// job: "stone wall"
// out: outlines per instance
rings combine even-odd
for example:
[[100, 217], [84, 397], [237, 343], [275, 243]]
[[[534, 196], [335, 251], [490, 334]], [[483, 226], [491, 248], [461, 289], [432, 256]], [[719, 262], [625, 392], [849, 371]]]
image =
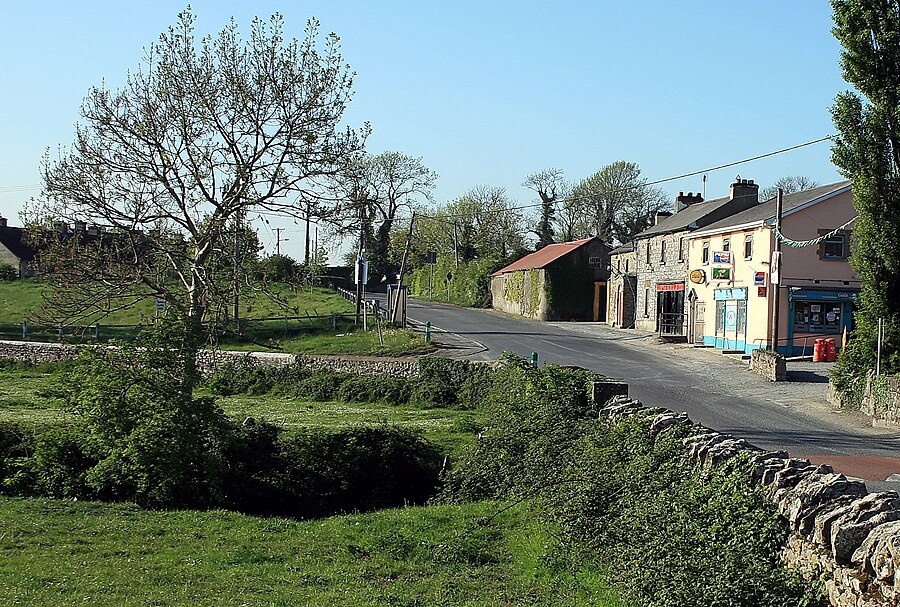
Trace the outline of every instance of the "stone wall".
[[900, 424], [900, 377], [892, 376], [875, 376], [873, 372], [869, 372], [867, 379], [866, 388], [861, 407], [862, 411], [873, 418], [873, 425], [895, 425]]
[[[217, 366], [227, 363], [254, 366], [289, 366], [295, 364], [310, 370], [328, 370], [368, 375], [381, 374], [403, 377], [415, 377], [419, 374], [418, 359], [413, 357], [398, 358], [312, 355], [297, 355], [278, 353], [252, 352], [241, 352], [218, 350], [204, 350], [199, 353], [198, 363], [202, 373], [211, 373]], [[0, 341], [0, 359], [11, 360], [36, 364], [55, 362], [70, 359], [77, 355], [80, 347], [64, 344], [37, 342]]]
[[766, 350], [756, 349], [751, 352], [751, 357], [750, 366], [751, 370], [771, 381], [787, 381], [787, 376], [786, 361], [784, 357]]
[[658, 408], [648, 408], [625, 396], [616, 396], [600, 410], [600, 417], [613, 421], [632, 416], [642, 416], [651, 422], [650, 431], [653, 437], [677, 425], [689, 425], [693, 432], [685, 441], [686, 455], [700, 466], [715, 466], [740, 454], [749, 455], [748, 482], [762, 492], [777, 508], [789, 525], [791, 536], [782, 553], [787, 566], [798, 567], [810, 579], [819, 578], [824, 582], [830, 604], [836, 607], [900, 607], [900, 496], [895, 491], [869, 494], [863, 481], [845, 477], [826, 465], [815, 466], [805, 459], [791, 458], [784, 452], [766, 452], [730, 435], [722, 434], [693, 423], [687, 415]]

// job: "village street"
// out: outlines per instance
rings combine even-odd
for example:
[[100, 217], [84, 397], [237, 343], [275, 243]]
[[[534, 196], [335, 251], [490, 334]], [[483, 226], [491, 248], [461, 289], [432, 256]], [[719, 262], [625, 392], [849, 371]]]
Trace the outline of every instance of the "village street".
[[697, 349], [683, 343], [664, 343], [653, 334], [611, 328], [599, 323], [542, 323], [491, 311], [464, 308], [415, 300], [409, 303], [408, 315], [413, 326], [421, 330], [426, 321], [431, 323], [433, 340], [443, 346], [443, 354], [475, 360], [495, 360], [505, 349], [525, 357], [537, 351], [539, 364], [577, 365], [628, 383], [630, 395], [647, 405], [687, 412], [691, 419], [708, 427], [743, 438], [762, 448], [786, 450], [793, 456], [810, 458], [814, 463], [830, 463], [837, 470], [866, 480], [871, 491], [895, 486], [884, 482], [891, 474], [900, 474], [900, 429], [872, 428], [864, 416], [834, 410], [825, 398], [828, 363], [789, 362], [789, 382], [773, 383], [749, 371], [747, 363], [731, 359], [712, 349]]

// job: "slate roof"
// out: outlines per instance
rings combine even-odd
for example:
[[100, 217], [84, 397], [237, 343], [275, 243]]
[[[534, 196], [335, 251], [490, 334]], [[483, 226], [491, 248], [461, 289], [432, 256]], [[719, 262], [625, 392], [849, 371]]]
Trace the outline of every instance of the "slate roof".
[[594, 240], [600, 241], [597, 237], [592, 237], [585, 239], [561, 243], [555, 243], [547, 246], [535, 252], [525, 256], [493, 273], [492, 276], [496, 276], [518, 270], [545, 268], [549, 264]]
[[636, 235], [635, 240], [660, 234], [666, 234], [686, 230], [702, 218], [732, 200], [730, 196], [692, 204], [668, 217], [661, 219], [658, 224], [650, 227]]
[[[711, 233], [736, 226], [755, 223], [774, 222], [776, 211], [776, 202], [774, 198], [760, 204], [703, 227], [698, 233]], [[839, 194], [851, 186], [851, 181], [843, 181], [790, 194], [784, 195], [782, 203], [782, 215], [788, 215], [811, 203]]]
[[23, 261], [34, 261], [36, 254], [36, 249], [30, 245], [25, 240], [25, 229], [20, 227], [14, 227], [6, 226], [0, 228], [0, 242], [14, 255]]

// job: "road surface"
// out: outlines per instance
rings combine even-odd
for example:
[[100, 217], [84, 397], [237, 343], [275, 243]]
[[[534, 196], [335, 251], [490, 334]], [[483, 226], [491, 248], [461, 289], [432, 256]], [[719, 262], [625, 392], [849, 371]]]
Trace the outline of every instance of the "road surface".
[[407, 315], [415, 328], [430, 321], [435, 341], [445, 344], [452, 355], [477, 360], [495, 360], [505, 349], [528, 358], [535, 351], [541, 364], [577, 365], [629, 383], [629, 394], [647, 405], [687, 412], [691, 419], [713, 429], [740, 437], [762, 448], [787, 451], [793, 456], [808, 457], [815, 462], [829, 462], [845, 473], [872, 481], [883, 481], [891, 474], [900, 474], [900, 431], [872, 428], [863, 416], [834, 411], [824, 398], [828, 380], [820, 364], [789, 365], [790, 381], [773, 383], [749, 371], [746, 362], [736, 361], [712, 350], [697, 349], [684, 344], [663, 343], [654, 335], [610, 328], [597, 323], [542, 323], [491, 311], [455, 307], [451, 305], [410, 300]]

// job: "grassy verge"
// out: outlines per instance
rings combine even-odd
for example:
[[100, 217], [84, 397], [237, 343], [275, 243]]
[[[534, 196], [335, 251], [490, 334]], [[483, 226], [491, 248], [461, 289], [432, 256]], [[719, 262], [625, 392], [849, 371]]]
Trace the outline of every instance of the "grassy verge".
[[[409, 405], [397, 406], [380, 403], [367, 403], [315, 402], [271, 395], [253, 395], [242, 394], [217, 398], [227, 415], [239, 421], [248, 416], [274, 423], [289, 431], [301, 428], [319, 428], [334, 430], [385, 423], [419, 431], [444, 452], [455, 458], [471, 441], [473, 433], [479, 426], [478, 411], [447, 408], [424, 409]], [[64, 408], [63, 402], [53, 396], [52, 389], [63, 379], [53, 365], [38, 367], [11, 364], [0, 368], [0, 422], [16, 422], [42, 426], [71, 420], [75, 417]]]
[[376, 513], [308, 521], [248, 517], [226, 512], [147, 512], [130, 505], [0, 498], [0, 518], [5, 522], [0, 538], [0, 603], [8, 605], [177, 606], [329, 606], [534, 605], [587, 604], [612, 607], [622, 604], [591, 574], [572, 575], [554, 566], [552, 543], [543, 526], [522, 509], [509, 510], [491, 519], [490, 526], [478, 522], [498, 512], [497, 504], [488, 503], [389, 510]]

